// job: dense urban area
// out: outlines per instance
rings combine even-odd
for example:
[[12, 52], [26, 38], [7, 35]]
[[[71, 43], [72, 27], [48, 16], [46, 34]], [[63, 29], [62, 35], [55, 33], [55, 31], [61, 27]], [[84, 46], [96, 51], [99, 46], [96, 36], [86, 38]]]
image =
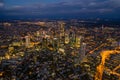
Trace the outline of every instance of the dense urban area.
[[102, 23], [97, 23], [100, 21], [98, 20], [91, 21], [87, 20], [79, 20], [73, 19], [71, 20], [44, 20], [38, 21], [40, 20], [32, 21], [20, 21], [22, 20], [9, 21], [1, 22], [0, 25], [0, 80], [120, 80], [120, 25], [118, 24], [114, 24], [110, 23], [106, 24], [101, 22]]

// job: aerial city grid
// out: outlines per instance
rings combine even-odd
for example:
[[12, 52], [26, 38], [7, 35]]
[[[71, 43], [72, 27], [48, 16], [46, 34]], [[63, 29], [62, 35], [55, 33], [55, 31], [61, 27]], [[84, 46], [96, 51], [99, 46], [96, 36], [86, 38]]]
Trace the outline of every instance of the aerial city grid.
[[120, 0], [0, 0], [0, 80], [120, 80]]

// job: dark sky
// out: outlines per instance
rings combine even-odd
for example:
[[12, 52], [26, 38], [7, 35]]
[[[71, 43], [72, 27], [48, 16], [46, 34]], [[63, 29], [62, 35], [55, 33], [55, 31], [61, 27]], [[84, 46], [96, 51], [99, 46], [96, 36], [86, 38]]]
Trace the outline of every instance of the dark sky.
[[10, 19], [14, 19], [31, 18], [120, 18], [120, 0], [0, 0], [0, 18]]

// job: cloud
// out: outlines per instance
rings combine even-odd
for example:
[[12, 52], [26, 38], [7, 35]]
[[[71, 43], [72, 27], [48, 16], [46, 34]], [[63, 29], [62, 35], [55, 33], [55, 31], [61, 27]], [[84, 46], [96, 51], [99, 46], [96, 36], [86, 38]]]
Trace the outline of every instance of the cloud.
[[62, 0], [61, 2], [49, 3], [37, 3], [26, 5], [20, 6], [22, 5], [14, 5], [10, 7], [6, 7], [4, 10], [4, 14], [6, 15], [13, 16], [44, 16], [53, 15], [51, 16], [60, 15], [70, 15], [72, 16], [79, 15], [83, 16], [80, 14], [97, 14], [95, 15], [99, 14], [97, 15], [101, 14], [105, 14], [120, 13], [119, 9], [120, 5], [120, 0], [64, 0], [64, 1]]
[[17, 5], [15, 6], [13, 6], [12, 9], [23, 9], [25, 7]]
[[4, 5], [4, 3], [2, 2], [0, 2], [0, 7], [3, 7]]
[[107, 2], [112, 6], [116, 8], [120, 8], [120, 0], [111, 0]]

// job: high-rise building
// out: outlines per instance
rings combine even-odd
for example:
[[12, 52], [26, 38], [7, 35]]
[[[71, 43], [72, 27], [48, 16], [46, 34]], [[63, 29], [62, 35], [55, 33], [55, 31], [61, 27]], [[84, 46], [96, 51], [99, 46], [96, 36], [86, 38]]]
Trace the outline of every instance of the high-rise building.
[[75, 43], [75, 47], [79, 48], [81, 46], [81, 42], [82, 36], [76, 36], [76, 37], [75, 41], [76, 39]]
[[28, 48], [30, 45], [30, 37], [29, 36], [25, 36], [25, 46]]
[[40, 36], [40, 32], [38, 30], [36, 33], [37, 38], [38, 37]]
[[82, 61], [84, 57], [85, 59], [86, 53], [86, 43], [82, 43], [80, 49], [80, 57]]
[[65, 35], [65, 23], [63, 22], [59, 22], [60, 26], [60, 37], [61, 37]]
[[75, 39], [76, 36], [74, 31], [71, 31], [69, 35], [70, 41], [71, 48], [72, 47], [74, 47]]
[[59, 43], [60, 45], [58, 46], [63, 47], [65, 40], [65, 25], [64, 27], [65, 23], [63, 22], [59, 22], [60, 27], [59, 28], [59, 33], [60, 31], [59, 36]]
[[65, 35], [65, 44], [68, 44], [70, 42], [69, 35], [67, 32]]
[[54, 50], [57, 51], [59, 47], [59, 43], [58, 38], [54, 37], [56, 38], [53, 38], [53, 44], [52, 42]]
[[47, 38], [43, 38], [42, 44], [43, 46], [43, 48], [47, 48], [48, 41]]
[[[86, 43], [81, 43], [81, 45], [78, 53], [76, 58], [75, 59], [75, 64], [80, 64], [86, 57]], [[77, 50], [76, 49], [76, 51], [77, 51]]]

